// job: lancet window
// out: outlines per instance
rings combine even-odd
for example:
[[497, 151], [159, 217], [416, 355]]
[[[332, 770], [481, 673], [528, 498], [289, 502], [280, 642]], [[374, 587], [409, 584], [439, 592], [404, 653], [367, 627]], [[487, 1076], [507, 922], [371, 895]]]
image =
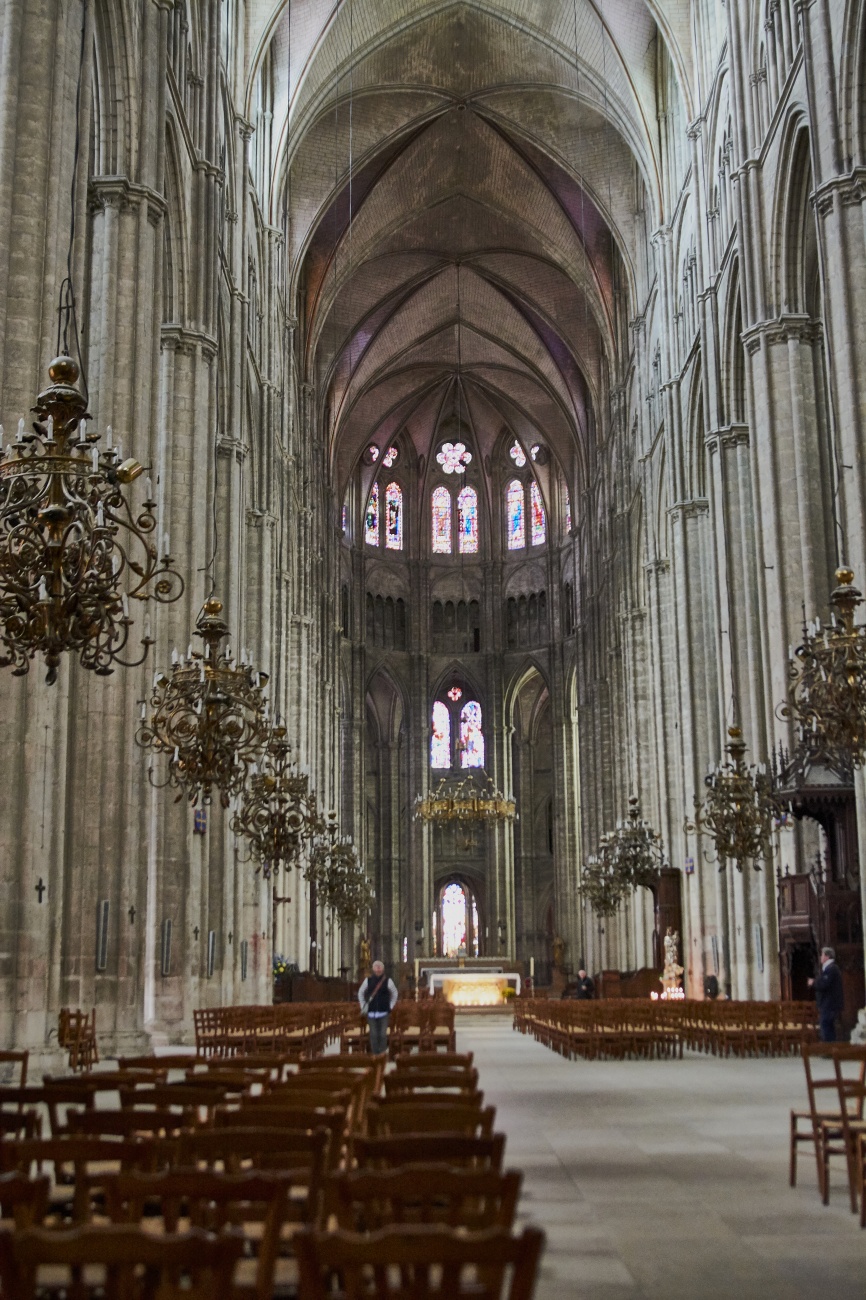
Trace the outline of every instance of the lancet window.
[[365, 541], [369, 546], [379, 546], [380, 525], [379, 510], [379, 484], [374, 482], [368, 501], [365, 517]]

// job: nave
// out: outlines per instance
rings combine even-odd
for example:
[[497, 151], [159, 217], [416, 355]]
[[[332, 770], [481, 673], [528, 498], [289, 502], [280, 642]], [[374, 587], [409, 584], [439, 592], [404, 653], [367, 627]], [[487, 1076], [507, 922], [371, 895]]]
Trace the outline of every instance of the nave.
[[510, 1019], [465, 1015], [458, 1018], [458, 1051], [472, 1050], [488, 1101], [497, 1107], [497, 1127], [507, 1135], [507, 1165], [523, 1170], [524, 1182], [518, 1221], [543, 1226], [547, 1236], [535, 1300], [791, 1300], [819, 1296], [832, 1300], [861, 1300], [864, 1293], [864, 1240], [847, 1203], [844, 1174], [835, 1173], [828, 1207], [819, 1203], [811, 1154], [801, 1155], [798, 1187], [788, 1187], [788, 1120], [790, 1108], [802, 1108], [807, 1100], [800, 1057], [776, 1059], [719, 1059], [686, 1051], [682, 1061], [568, 1061], [511, 1029]]

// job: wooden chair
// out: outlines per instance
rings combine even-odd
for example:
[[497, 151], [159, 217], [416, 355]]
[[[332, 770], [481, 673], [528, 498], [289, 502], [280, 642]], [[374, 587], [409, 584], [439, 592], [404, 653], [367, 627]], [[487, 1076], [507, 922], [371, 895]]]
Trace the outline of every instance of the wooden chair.
[[353, 1145], [353, 1156], [360, 1169], [392, 1169], [408, 1164], [443, 1164], [450, 1167], [501, 1170], [505, 1147], [505, 1135], [501, 1133], [482, 1137], [455, 1133], [439, 1132], [435, 1133], [405, 1134], [356, 1138]]
[[29, 1057], [29, 1051], [0, 1050], [0, 1067], [5, 1066], [11, 1067], [7, 1073], [14, 1075], [16, 1065], [18, 1074], [17, 1080], [12, 1080], [14, 1086], [26, 1086]]
[[62, 1231], [32, 1228], [11, 1234], [0, 1234], [0, 1274], [3, 1278], [5, 1295], [14, 1296], [16, 1300], [42, 1300], [46, 1293], [39, 1281], [41, 1268], [51, 1265], [55, 1276], [59, 1265], [66, 1276], [63, 1282], [50, 1288], [52, 1294], [63, 1294], [66, 1300], [89, 1300], [97, 1295], [103, 1300], [229, 1300], [235, 1264], [244, 1249], [244, 1235], [233, 1231], [219, 1236], [195, 1228], [181, 1235], [161, 1235], [124, 1225], [89, 1225]]
[[252, 1170], [263, 1171], [291, 1172], [296, 1175], [298, 1185], [307, 1185], [307, 1199], [302, 1208], [305, 1221], [313, 1221], [318, 1212], [323, 1180], [329, 1169], [330, 1133], [324, 1128], [308, 1131], [226, 1127], [185, 1133], [179, 1140], [177, 1166], [214, 1168], [218, 1166], [228, 1173], [240, 1173]]
[[89, 1136], [68, 1136], [59, 1138], [29, 1140], [0, 1144], [0, 1164], [5, 1171], [14, 1171], [27, 1176], [33, 1167], [39, 1175], [45, 1165], [53, 1166], [54, 1174], [50, 1210], [79, 1224], [90, 1220], [93, 1198], [99, 1196], [105, 1174], [131, 1171], [135, 1169], [152, 1170], [157, 1167], [160, 1148], [155, 1142], [111, 1139]]
[[402, 1134], [432, 1132], [459, 1132], [468, 1135], [490, 1136], [495, 1119], [495, 1107], [481, 1108], [475, 1105], [412, 1100], [407, 1102], [402, 1099], [378, 1104], [369, 1111], [368, 1118], [368, 1130], [371, 1135]]
[[4, 1228], [12, 1226], [17, 1229], [35, 1226], [41, 1223], [47, 1215], [50, 1191], [50, 1180], [46, 1175], [30, 1178], [19, 1172], [0, 1174], [0, 1221]]
[[216, 1233], [232, 1225], [242, 1229], [245, 1240], [244, 1260], [237, 1264], [231, 1300], [271, 1300], [283, 1228], [293, 1215], [291, 1196], [297, 1182], [294, 1173], [256, 1172], [234, 1175], [196, 1169], [179, 1168], [161, 1173], [119, 1175], [105, 1181], [105, 1212], [111, 1222], [138, 1225], [147, 1219], [149, 1226], [171, 1234], [193, 1227]]
[[[803, 1043], [801, 1049], [804, 1068], [809, 1109], [790, 1111], [790, 1142], [789, 1179], [791, 1187], [796, 1185], [798, 1149], [802, 1143], [811, 1143], [816, 1161], [818, 1188], [823, 1204], [829, 1204], [829, 1163], [831, 1156], [842, 1155], [848, 1160], [848, 1152], [843, 1140], [835, 1071], [832, 1067], [832, 1044], [814, 1043]], [[822, 1061], [827, 1062], [828, 1074], [816, 1076], [815, 1065]]]
[[494, 1170], [458, 1169], [438, 1164], [410, 1164], [391, 1170], [359, 1170], [331, 1176], [325, 1187], [324, 1206], [339, 1228], [357, 1232], [371, 1232], [393, 1225], [441, 1223], [456, 1228], [475, 1231], [488, 1228], [512, 1228], [523, 1176], [515, 1170], [504, 1174]]
[[394, 1063], [395, 1073], [400, 1074], [431, 1068], [441, 1071], [448, 1069], [468, 1071], [473, 1068], [474, 1053], [438, 1052], [420, 1052], [398, 1056]]
[[407, 1096], [432, 1090], [439, 1094], [459, 1095], [464, 1094], [478, 1095], [478, 1071], [473, 1069], [469, 1072], [427, 1070], [395, 1071], [386, 1077], [384, 1083], [385, 1097]]
[[41, 1136], [42, 1132], [42, 1124], [39, 1112], [31, 1108], [14, 1111], [0, 1111], [0, 1139], [29, 1139]]
[[[831, 1049], [839, 1108], [839, 1119], [841, 1139], [846, 1154], [851, 1211], [857, 1213], [860, 1181], [858, 1177], [857, 1164], [858, 1137], [866, 1132], [866, 1121], [864, 1117], [864, 1103], [866, 1099], [866, 1045], [844, 1044], [834, 1044]], [[825, 1187], [829, 1192], [829, 1170], [825, 1168]], [[829, 1123], [835, 1126], [835, 1121], [823, 1121], [822, 1126]]]
[[279, 1133], [287, 1131], [311, 1131], [325, 1128], [329, 1136], [327, 1169], [332, 1170], [338, 1167], [342, 1159], [346, 1122], [345, 1110], [337, 1109], [278, 1107], [272, 1108], [244, 1107], [239, 1109], [218, 1108], [214, 1118], [215, 1127], [232, 1129], [253, 1127], [273, 1130]]
[[79, 1112], [70, 1115], [68, 1127], [70, 1134], [136, 1139], [145, 1137], [158, 1138], [177, 1137], [182, 1130], [197, 1125], [197, 1116], [193, 1110], [126, 1109], [122, 1110], [95, 1109], [91, 1111]]
[[362, 1297], [426, 1300], [471, 1296], [476, 1300], [531, 1300], [545, 1234], [536, 1228], [525, 1228], [519, 1238], [500, 1228], [476, 1233], [459, 1233], [442, 1225], [391, 1228], [367, 1235], [340, 1231], [323, 1233], [305, 1229], [294, 1238], [300, 1273], [300, 1288], [305, 1300], [328, 1300], [334, 1296], [335, 1279], [341, 1295], [351, 1300]]
[[139, 1110], [150, 1109], [170, 1111], [179, 1111], [198, 1116], [198, 1122], [210, 1122], [214, 1109], [232, 1095], [227, 1089], [217, 1082], [206, 1082], [201, 1085], [191, 1082], [178, 1082], [128, 1089], [120, 1088], [121, 1107], [125, 1110]]
[[131, 1071], [137, 1074], [147, 1073], [155, 1076], [159, 1076], [171, 1071], [186, 1071], [195, 1064], [196, 1058], [192, 1052], [186, 1053], [175, 1053], [156, 1056], [151, 1054], [136, 1056], [116, 1058], [117, 1069], [121, 1071]]

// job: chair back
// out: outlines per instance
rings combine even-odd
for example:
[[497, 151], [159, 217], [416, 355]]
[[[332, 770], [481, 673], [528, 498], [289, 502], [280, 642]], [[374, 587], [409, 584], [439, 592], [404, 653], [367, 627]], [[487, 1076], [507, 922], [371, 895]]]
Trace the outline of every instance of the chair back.
[[4, 1279], [4, 1292], [18, 1300], [34, 1300], [44, 1293], [38, 1278], [42, 1266], [64, 1266], [68, 1275], [65, 1293], [72, 1300], [92, 1294], [92, 1275], [95, 1265], [103, 1275], [100, 1294], [106, 1300], [207, 1300], [229, 1300], [232, 1291], [234, 1267], [244, 1248], [244, 1237], [236, 1231], [218, 1236], [195, 1228], [181, 1235], [161, 1235], [124, 1225], [87, 1225], [64, 1231], [31, 1228], [12, 1234], [0, 1234], [0, 1271]]
[[336, 1218], [338, 1227], [355, 1232], [371, 1232], [393, 1225], [437, 1223], [473, 1231], [495, 1227], [510, 1229], [513, 1225], [522, 1179], [520, 1172], [501, 1173], [494, 1170], [457, 1169], [440, 1164], [409, 1164], [393, 1170], [359, 1170], [333, 1175], [328, 1181], [324, 1198], [327, 1208]]
[[368, 1111], [368, 1129], [371, 1135], [402, 1134], [432, 1132], [459, 1132], [468, 1135], [486, 1136], [492, 1134], [496, 1108], [489, 1106], [482, 1109], [471, 1103], [407, 1100], [400, 1099], [377, 1104]]
[[475, 1233], [458, 1233], [447, 1227], [438, 1226], [396, 1227], [365, 1235], [338, 1230], [330, 1234], [307, 1230], [295, 1235], [294, 1244], [300, 1271], [300, 1293], [308, 1300], [325, 1300], [337, 1293], [349, 1300], [372, 1295], [379, 1300], [440, 1300], [471, 1296], [476, 1300], [531, 1300], [545, 1235], [539, 1229], [526, 1228], [518, 1238], [502, 1228]]
[[45, 1174], [32, 1179], [17, 1170], [9, 1173], [0, 1174], [0, 1222], [6, 1227], [13, 1226], [17, 1229], [35, 1226], [41, 1223], [47, 1213], [50, 1189], [50, 1180]]
[[452, 1167], [501, 1170], [504, 1157], [505, 1135], [501, 1133], [485, 1136], [469, 1136], [458, 1133], [441, 1132], [405, 1134], [355, 1138], [353, 1146], [353, 1153], [359, 1169], [394, 1169], [409, 1163], [442, 1164]]

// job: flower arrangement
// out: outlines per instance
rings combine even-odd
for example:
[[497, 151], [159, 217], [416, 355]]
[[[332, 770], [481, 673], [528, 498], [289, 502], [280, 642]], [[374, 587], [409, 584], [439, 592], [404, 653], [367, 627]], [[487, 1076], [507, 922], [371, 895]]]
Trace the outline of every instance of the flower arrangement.
[[286, 975], [295, 969], [295, 964], [291, 962], [284, 956], [280, 954], [274, 953], [272, 960], [272, 970], [274, 978]]

